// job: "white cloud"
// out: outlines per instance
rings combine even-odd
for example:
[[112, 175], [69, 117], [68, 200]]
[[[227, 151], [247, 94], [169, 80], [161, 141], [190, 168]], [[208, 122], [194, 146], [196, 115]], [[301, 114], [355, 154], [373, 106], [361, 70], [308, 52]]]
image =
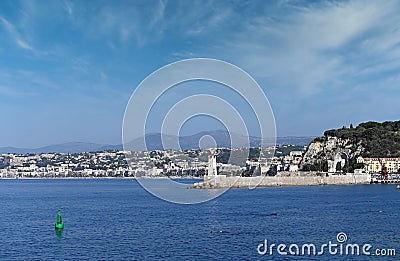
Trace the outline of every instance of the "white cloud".
[[33, 50], [33, 48], [28, 44], [26, 42], [19, 38], [16, 38], [15, 40], [18, 46], [24, 49], [31, 50]]
[[67, 14], [71, 17], [73, 14], [73, 8], [72, 3], [68, 2], [69, 1], [64, 1], [65, 11], [66, 9]]
[[14, 31], [14, 26], [7, 20], [3, 17], [0, 17], [0, 19], [2, 22], [5, 28], [10, 32]]
[[285, 87], [304, 95], [314, 94], [328, 87], [336, 87], [348, 84], [357, 79], [351, 78], [367, 68], [376, 67], [381, 71], [390, 70], [399, 66], [399, 62], [390, 62], [394, 55], [399, 55], [400, 34], [398, 34], [400, 22], [400, 8], [398, 2], [354, 1], [338, 2], [319, 3], [306, 7], [289, 8], [290, 12], [281, 14], [273, 18], [259, 16], [246, 23], [234, 38], [227, 45], [229, 52], [228, 56], [236, 62], [258, 76], [281, 87]]
[[13, 40], [20, 48], [32, 51], [34, 51], [33, 47], [30, 45], [24, 40], [22, 38], [18, 32], [13, 24], [12, 24], [7, 20], [3, 17], [0, 16], [0, 20], [3, 24], [6, 29], [9, 33]]
[[157, 25], [161, 22], [163, 21], [166, 7], [167, 5], [167, 1], [161, 0], [160, 0], [157, 5], [154, 12], [151, 20], [149, 24], [151, 28]]

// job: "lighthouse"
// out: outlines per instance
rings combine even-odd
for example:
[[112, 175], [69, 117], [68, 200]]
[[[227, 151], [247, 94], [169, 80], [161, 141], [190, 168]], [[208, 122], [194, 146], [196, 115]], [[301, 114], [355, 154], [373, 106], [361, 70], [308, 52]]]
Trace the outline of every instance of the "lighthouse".
[[210, 152], [208, 164], [208, 176], [214, 176], [218, 175], [217, 170], [216, 156], [220, 153], [216, 153], [214, 150], [210, 150]]
[[220, 175], [218, 174], [217, 163], [216, 158], [219, 153], [216, 149], [210, 149], [210, 155], [208, 156], [208, 160], [207, 173], [203, 178], [203, 182], [193, 184], [195, 188], [213, 188], [217, 187], [222, 188], [227, 188], [231, 186], [231, 184], [228, 179], [226, 175]]

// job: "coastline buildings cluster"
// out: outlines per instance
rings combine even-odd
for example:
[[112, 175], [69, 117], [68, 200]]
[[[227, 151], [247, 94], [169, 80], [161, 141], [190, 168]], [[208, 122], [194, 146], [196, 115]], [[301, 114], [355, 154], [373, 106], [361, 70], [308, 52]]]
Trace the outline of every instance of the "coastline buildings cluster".
[[393, 158], [364, 158], [360, 156], [360, 157], [357, 158], [357, 163], [362, 164], [363, 164], [363, 168], [362, 170], [366, 173], [381, 173], [382, 171], [383, 166], [385, 166], [388, 173], [400, 173], [400, 159], [399, 157]]
[[73, 154], [53, 153], [31, 154], [4, 154], [0, 155], [0, 177], [4, 178], [27, 177], [40, 177], [44, 178], [61, 177], [85, 177], [96, 176], [100, 177], [115, 176], [121, 176], [126, 172], [127, 166], [125, 159], [125, 152], [121, 151], [104, 151], [102, 152], [79, 153]]
[[[201, 177], [206, 174], [209, 151], [193, 150], [186, 150], [182, 151], [172, 150], [158, 150], [154, 151], [137, 152], [123, 151], [110, 151], [75, 153], [71, 154], [67, 153], [18, 154], [0, 154], [0, 178], [58, 178], [81, 177], [162, 177], [168, 176], [177, 177]], [[217, 163], [218, 171], [222, 173], [228, 173], [231, 175], [257, 175], [271, 172], [276, 174], [277, 171], [297, 171], [305, 149], [303, 150], [293, 150], [298, 147], [288, 145], [276, 147], [276, 156], [272, 158], [268, 166], [265, 164], [268, 159], [262, 157], [255, 159], [250, 158], [243, 165], [227, 162], [221, 162]], [[229, 152], [241, 149], [223, 149]], [[275, 147], [270, 149], [274, 151]]]
[[[0, 154], [0, 178], [58, 178], [81, 177], [187, 177], [203, 177], [207, 172], [209, 150], [161, 150], [138, 152], [107, 150], [109, 151], [76, 153], [9, 154]], [[271, 149], [271, 153], [275, 152], [275, 157], [269, 158], [267, 163], [267, 158], [259, 157], [248, 158], [243, 164], [229, 162], [225, 159], [229, 157], [229, 153], [240, 149], [221, 149], [222, 153], [217, 157], [218, 173], [230, 176], [253, 176], [266, 175], [273, 176], [280, 172], [292, 173], [299, 171], [299, 167], [307, 147], [302, 147], [291, 145], [282, 145]], [[363, 166], [354, 171], [360, 173], [374, 173], [381, 174], [382, 166], [386, 167], [388, 174], [400, 173], [400, 158], [365, 158], [357, 157], [357, 163]]]

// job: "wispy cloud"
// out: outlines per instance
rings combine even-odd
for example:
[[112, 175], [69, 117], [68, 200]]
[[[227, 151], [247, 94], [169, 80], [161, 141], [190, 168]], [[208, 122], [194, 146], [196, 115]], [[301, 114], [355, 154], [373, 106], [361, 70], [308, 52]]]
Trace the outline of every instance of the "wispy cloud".
[[158, 5], [157, 3], [156, 7], [149, 24], [151, 28], [157, 25], [164, 20], [164, 16], [166, 7], [167, 5], [167, 1], [165, 0], [159, 0]]
[[[158, 67], [180, 59], [199, 57], [219, 58], [235, 64], [249, 72], [264, 87], [268, 96], [272, 92], [277, 114], [277, 121], [285, 122], [289, 135], [300, 135], [298, 128], [307, 117], [321, 124], [316, 127], [304, 126], [304, 134], [317, 134], [323, 126], [321, 122], [333, 122], [325, 116], [331, 111], [339, 112], [356, 110], [366, 101], [379, 103], [379, 99], [387, 101], [376, 110], [376, 120], [385, 119], [388, 109], [397, 114], [399, 110], [395, 100], [399, 94], [400, 45], [400, 2], [390, 0], [382, 2], [365, 0], [289, 1], [248, 1], [214, 0], [170, 1], [165, 0], [137, 1], [107, 1], [96, 2], [62, 0], [58, 1], [17, 1], [5, 8], [0, 8], [0, 29], [4, 36], [0, 50], [5, 57], [0, 65], [0, 97], [24, 97], [28, 94], [37, 94], [34, 99], [25, 98], [27, 102], [46, 103], [51, 100], [56, 104], [65, 102], [59, 109], [63, 112], [70, 110], [70, 101], [76, 101], [82, 113], [76, 123], [80, 125], [86, 123], [85, 111], [93, 104], [92, 111], [104, 109], [103, 104], [114, 104], [120, 106], [120, 111], [108, 112], [118, 119], [130, 93], [143, 78]], [[360, 111], [358, 115], [364, 119], [373, 117]], [[20, 104], [15, 103], [14, 110], [26, 103], [22, 98]], [[354, 106], [354, 96], [359, 99]], [[355, 118], [352, 114], [344, 120]], [[312, 100], [312, 105], [303, 105]], [[306, 114], [306, 118], [296, 116]]]
[[23, 40], [19, 38], [16, 38], [15, 40], [18, 46], [22, 48], [27, 50], [31, 50], [32, 51], [33, 49], [28, 43]]
[[399, 47], [400, 34], [396, 33], [399, 29], [400, 19], [400, 8], [398, 2], [390, 1], [384, 3], [372, 1], [348, 1], [344, 2], [329, 2], [312, 4], [308, 6], [287, 6], [288, 12], [284, 14], [278, 15], [271, 19], [264, 17], [256, 17], [245, 24], [239, 33], [226, 45], [231, 51], [228, 55], [259, 76], [267, 79], [278, 86], [286, 87], [305, 95], [314, 94], [324, 89], [352, 84], [356, 79], [352, 78], [368, 68], [375, 67], [382, 71], [398, 68], [398, 60], [394, 62], [399, 56], [400, 45]]
[[73, 14], [73, 8], [72, 3], [71, 3], [68, 1], [64, 1], [65, 11], [66, 9], [67, 14], [71, 17]]
[[9, 33], [13, 40], [17, 45], [18, 46], [23, 49], [32, 51], [34, 50], [32, 46], [25, 41], [21, 36], [19, 32], [16, 30], [15, 26], [3, 17], [0, 16], [0, 21], [1, 21], [3, 25]]

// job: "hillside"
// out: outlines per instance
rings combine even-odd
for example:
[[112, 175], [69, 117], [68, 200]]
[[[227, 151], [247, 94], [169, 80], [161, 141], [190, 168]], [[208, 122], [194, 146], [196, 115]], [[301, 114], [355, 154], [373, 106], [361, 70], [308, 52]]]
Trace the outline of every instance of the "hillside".
[[375, 122], [368, 122], [359, 124], [356, 128], [346, 128], [344, 127], [340, 129], [324, 131], [324, 139], [331, 137], [335, 137], [347, 140], [355, 147], [360, 144], [362, 147], [361, 155], [364, 157], [400, 157], [400, 121], [388, 122], [381, 123]]
[[339, 161], [345, 161], [346, 167], [350, 170], [356, 167], [356, 159], [358, 156], [369, 157], [400, 157], [400, 121], [388, 121], [383, 123], [373, 122], [360, 123], [357, 127], [350, 126], [349, 128], [345, 127], [325, 131], [323, 137], [316, 138], [311, 142], [302, 162], [301, 167], [306, 170], [310, 169], [317, 170], [321, 170], [334, 169]]

